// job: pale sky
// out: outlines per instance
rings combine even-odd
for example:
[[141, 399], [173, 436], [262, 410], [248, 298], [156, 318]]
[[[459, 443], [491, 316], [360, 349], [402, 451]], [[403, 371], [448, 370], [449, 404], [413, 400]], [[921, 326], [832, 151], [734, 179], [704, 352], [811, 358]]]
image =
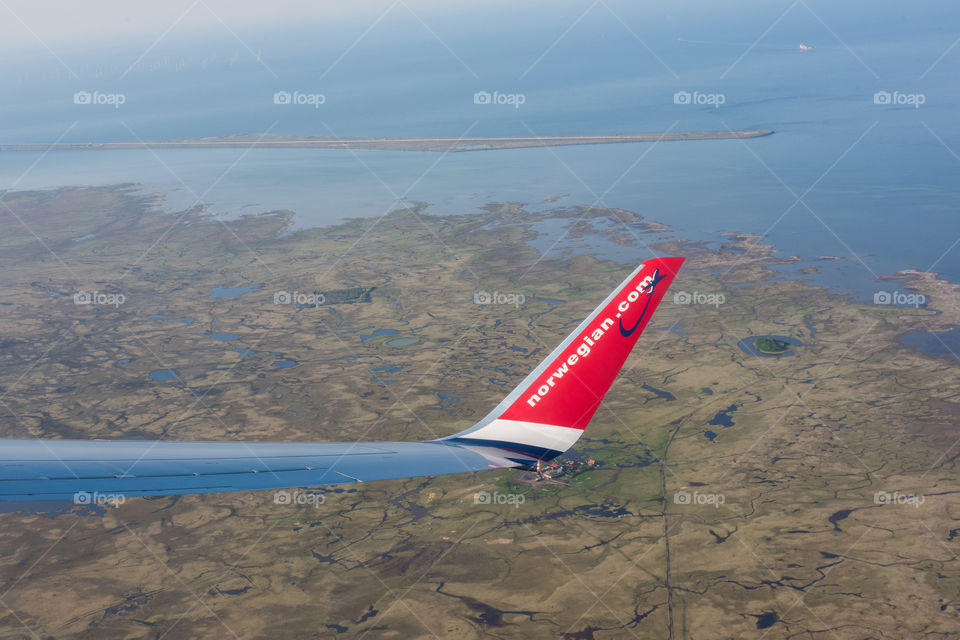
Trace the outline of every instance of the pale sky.
[[[46, 45], [51, 48], [81, 46], [86, 43], [104, 39], [117, 42], [158, 38], [169, 29], [173, 34], [182, 35], [209, 30], [225, 30], [224, 25], [238, 32], [276, 28], [288, 24], [302, 26], [311, 24], [338, 23], [346, 21], [369, 25], [394, 4], [396, 0], [352, 0], [341, 2], [301, 0], [166, 0], [162, 2], [149, 2], [126, 0], [102, 0], [78, 2], [74, 0], [37, 1], [33, 0], [0, 0], [0, 48], [16, 49]], [[424, 17], [441, 13], [454, 13], [465, 8], [464, 4], [439, 0], [402, 0], [414, 11]], [[485, 0], [480, 4], [472, 4], [473, 8], [492, 8], [511, 5], [510, 0]], [[398, 5], [392, 10], [403, 12], [404, 8]]]

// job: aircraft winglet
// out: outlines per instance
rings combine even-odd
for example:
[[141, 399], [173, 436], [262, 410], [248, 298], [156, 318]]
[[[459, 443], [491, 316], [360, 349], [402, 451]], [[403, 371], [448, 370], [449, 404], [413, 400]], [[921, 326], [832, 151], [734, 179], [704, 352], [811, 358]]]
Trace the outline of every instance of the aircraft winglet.
[[642, 264], [622, 283], [484, 419], [469, 429], [442, 440], [466, 445], [503, 447], [535, 459], [548, 460], [569, 449], [581, 436], [684, 261], [678, 256], [650, 260]]

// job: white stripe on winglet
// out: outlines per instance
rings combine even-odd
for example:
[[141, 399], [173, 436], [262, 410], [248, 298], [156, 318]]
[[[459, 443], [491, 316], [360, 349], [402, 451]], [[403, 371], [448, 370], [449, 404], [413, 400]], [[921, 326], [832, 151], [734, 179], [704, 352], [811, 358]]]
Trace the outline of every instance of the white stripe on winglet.
[[488, 424], [472, 432], [458, 435], [465, 437], [477, 439], [504, 441], [546, 448], [562, 452], [567, 450], [582, 436], [583, 430], [579, 429], [530, 422], [501, 419], [496, 419]]

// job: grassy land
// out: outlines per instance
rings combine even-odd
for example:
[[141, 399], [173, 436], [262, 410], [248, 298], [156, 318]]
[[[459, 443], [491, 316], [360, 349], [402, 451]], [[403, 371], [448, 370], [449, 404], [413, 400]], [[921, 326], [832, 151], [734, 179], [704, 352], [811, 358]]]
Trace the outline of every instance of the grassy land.
[[[531, 213], [516, 203], [492, 204], [475, 216], [432, 216], [423, 205], [378, 218], [286, 234], [289, 211], [225, 221], [195, 211], [171, 217], [128, 186], [10, 194], [4, 199], [57, 256], [14, 220], [0, 236], [0, 383], [2, 436], [283, 440], [418, 440], [451, 433], [481, 418], [636, 265], [560, 253], [542, 259], [529, 244], [535, 221], [570, 226], [584, 242], [612, 221], [614, 240], [687, 256], [676, 290], [725, 292], [722, 306], [672, 304], [668, 295], [575, 452], [602, 464], [567, 477], [567, 485], [530, 485], [514, 470], [323, 488], [323, 506], [276, 506], [269, 491], [131, 501], [100, 516], [0, 514], [0, 570], [11, 615], [0, 616], [0, 635], [94, 638], [231, 636], [315, 638], [666, 637], [671, 620], [675, 638], [748, 637], [950, 637], [959, 625], [954, 450], [960, 407], [956, 364], [901, 349], [898, 336], [914, 328], [941, 329], [960, 322], [956, 290], [924, 274], [911, 284], [931, 299], [918, 311], [857, 304], [802, 283], [769, 278], [773, 250], [750, 236], [733, 236], [718, 251], [684, 243], [633, 212], [586, 207]], [[736, 348], [739, 339], [766, 331], [781, 322], [806, 345], [791, 358], [751, 358]], [[345, 290], [376, 287], [367, 302], [304, 308], [273, 303], [274, 292]], [[472, 294], [482, 290], [523, 293], [526, 304], [477, 307]], [[119, 307], [73, 305], [76, 290], [124, 293]], [[524, 495], [521, 504], [477, 504], [480, 491]], [[875, 501], [877, 492], [925, 495], [922, 506]], [[732, 427], [707, 426], [714, 414], [735, 404]], [[213, 288], [253, 286], [248, 294], [211, 298]], [[396, 336], [415, 336], [418, 344], [394, 349], [383, 342]], [[156, 383], [148, 373], [169, 367], [179, 378]], [[669, 597], [666, 575], [665, 528], [670, 542]], [[211, 340], [214, 331], [235, 334], [233, 342]], [[643, 383], [670, 392], [672, 401], [643, 388]], [[282, 357], [299, 363], [289, 369], [271, 366]], [[396, 335], [365, 338], [382, 328]]]

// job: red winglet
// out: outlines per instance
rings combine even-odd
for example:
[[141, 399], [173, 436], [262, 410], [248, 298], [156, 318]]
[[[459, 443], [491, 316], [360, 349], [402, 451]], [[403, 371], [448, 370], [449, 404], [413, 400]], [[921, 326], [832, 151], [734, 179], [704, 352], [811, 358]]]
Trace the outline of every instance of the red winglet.
[[582, 429], [586, 427], [677, 273], [684, 259], [680, 257], [649, 259], [629, 278], [587, 319], [555, 358], [548, 362], [543, 370], [499, 417], [505, 419]]

